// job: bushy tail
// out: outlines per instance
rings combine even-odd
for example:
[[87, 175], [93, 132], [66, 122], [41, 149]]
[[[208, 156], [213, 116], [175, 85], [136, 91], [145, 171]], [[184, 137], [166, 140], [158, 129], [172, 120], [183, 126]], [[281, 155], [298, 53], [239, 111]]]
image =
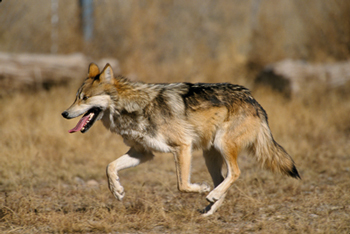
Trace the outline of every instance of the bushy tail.
[[262, 166], [275, 172], [279, 172], [297, 179], [301, 179], [294, 162], [290, 155], [285, 151], [283, 147], [278, 144], [273, 138], [266, 119], [263, 119], [261, 125], [259, 132], [255, 141], [251, 149], [251, 153], [255, 155], [258, 159]]

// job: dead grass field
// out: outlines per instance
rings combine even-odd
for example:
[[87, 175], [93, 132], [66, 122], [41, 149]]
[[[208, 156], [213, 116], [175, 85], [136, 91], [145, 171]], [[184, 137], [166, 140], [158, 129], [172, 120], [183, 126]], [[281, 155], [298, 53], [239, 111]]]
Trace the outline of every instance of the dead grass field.
[[[350, 146], [349, 142], [350, 126], [349, 118], [350, 108], [350, 95], [344, 90], [324, 91], [287, 101], [275, 94], [265, 91], [255, 91], [255, 96], [269, 114], [270, 125], [277, 141], [284, 146], [296, 161], [302, 180], [298, 181], [260, 169], [254, 159], [242, 156], [239, 160], [242, 175], [230, 190], [224, 205], [213, 216], [205, 218], [200, 216], [198, 210], [206, 205], [205, 194], [184, 194], [177, 191], [176, 183], [175, 168], [172, 156], [167, 154], [158, 154], [153, 161], [121, 172], [120, 176], [126, 191], [126, 196], [122, 202], [117, 201], [108, 190], [106, 181], [105, 168], [107, 164], [124, 153], [127, 149], [123, 144], [121, 138], [106, 131], [100, 122], [87, 133], [68, 134], [67, 130], [75, 124], [76, 120], [67, 121], [59, 115], [73, 100], [78, 84], [73, 84], [68, 87], [57, 87], [49, 91], [39, 91], [35, 93], [19, 93], [0, 99], [0, 155], [0, 233], [65, 233], [69, 232], [96, 233], [350, 233]], [[201, 155], [196, 153], [193, 162], [193, 174], [192, 181], [212, 183]]]
[[[64, 87], [55, 87], [48, 91], [41, 90], [0, 97], [0, 233], [279, 233], [350, 233], [350, 84], [335, 90], [319, 89], [311, 93], [306, 87], [299, 96], [289, 101], [267, 90], [254, 90], [254, 96], [268, 113], [270, 125], [275, 138], [294, 158], [303, 180], [299, 181], [260, 169], [255, 159], [243, 156], [238, 159], [242, 174], [229, 191], [223, 206], [212, 217], [202, 218], [197, 210], [206, 207], [205, 194], [185, 194], [177, 191], [175, 169], [172, 154], [157, 154], [153, 161], [121, 172], [120, 177], [127, 194], [122, 202], [117, 201], [108, 190], [105, 173], [106, 165], [127, 151], [119, 136], [111, 134], [99, 122], [86, 134], [68, 132], [79, 120], [64, 120], [60, 113], [73, 102], [80, 81]], [[186, 1], [95, 1], [95, 34], [92, 42], [86, 44], [81, 36], [78, 1], [59, 0], [58, 54], [81, 52], [95, 59], [113, 57], [119, 60], [123, 74], [148, 82], [170, 82], [177, 81], [200, 82], [234, 82], [250, 87], [255, 76], [265, 65], [285, 58], [300, 59], [310, 62], [329, 62], [350, 59], [350, 1], [288, 0], [258, 1]], [[16, 53], [49, 53], [51, 46], [51, 6], [48, 0], [23, 1], [13, 0], [0, 2], [0, 51]], [[212, 183], [200, 153], [194, 155], [192, 182]]]

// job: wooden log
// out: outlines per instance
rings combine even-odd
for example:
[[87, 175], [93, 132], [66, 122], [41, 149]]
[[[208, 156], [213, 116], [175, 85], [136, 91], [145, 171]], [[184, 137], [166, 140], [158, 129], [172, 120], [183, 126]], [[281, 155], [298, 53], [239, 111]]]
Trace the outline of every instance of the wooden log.
[[105, 58], [98, 61], [94, 61], [80, 53], [65, 55], [35, 54], [18, 54], [0, 53], [0, 94], [11, 92], [18, 90], [43, 88], [47, 89], [54, 85], [63, 84], [75, 79], [79, 79], [81, 80], [86, 76], [89, 63], [95, 62], [102, 68], [107, 62], [111, 64], [115, 73], [120, 74], [120, 69], [118, 61], [115, 59], [109, 58]]
[[262, 85], [270, 87], [275, 90], [282, 93], [288, 97], [291, 97], [301, 92], [312, 92], [316, 87], [323, 86], [329, 88], [335, 88], [343, 85], [350, 81], [350, 60], [341, 62], [322, 64], [312, 64], [297, 60], [292, 60], [288, 59], [266, 66], [263, 70], [257, 77], [255, 80], [255, 86], [259, 86]]

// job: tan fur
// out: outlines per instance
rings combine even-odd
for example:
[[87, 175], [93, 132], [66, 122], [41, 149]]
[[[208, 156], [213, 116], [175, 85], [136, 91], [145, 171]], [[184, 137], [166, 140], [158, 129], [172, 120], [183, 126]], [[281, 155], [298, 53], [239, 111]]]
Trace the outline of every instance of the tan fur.
[[[122, 136], [126, 144], [130, 146], [130, 151], [108, 165], [107, 174], [109, 187], [114, 196], [120, 200], [124, 197], [125, 193], [118, 176], [118, 171], [135, 166], [153, 158], [153, 152], [171, 152], [174, 156], [179, 191], [186, 192], [210, 192], [206, 197], [210, 203], [204, 210], [204, 216], [213, 214], [221, 205], [231, 185], [238, 179], [240, 172], [237, 162], [237, 158], [242, 152], [246, 152], [257, 157], [258, 161], [267, 168], [296, 178], [300, 178], [292, 159], [281, 146], [275, 142], [268, 126], [266, 113], [246, 88], [238, 85], [226, 84], [197, 84], [183, 83], [161, 84], [147, 84], [136, 82], [132, 82], [122, 77], [114, 78], [112, 69], [108, 63], [101, 72], [95, 64], [90, 64], [88, 72], [88, 77], [78, 91], [75, 102], [62, 115], [66, 118], [74, 118], [80, 115], [88, 116], [89, 120], [85, 117], [78, 123], [73, 132], [78, 131], [86, 132], [96, 120], [102, 120], [105, 127]], [[207, 184], [198, 184], [190, 182], [192, 150], [202, 149], [206, 164], [214, 184], [214, 188], [211, 192]], [[224, 165], [228, 171], [225, 178], [221, 171]]]

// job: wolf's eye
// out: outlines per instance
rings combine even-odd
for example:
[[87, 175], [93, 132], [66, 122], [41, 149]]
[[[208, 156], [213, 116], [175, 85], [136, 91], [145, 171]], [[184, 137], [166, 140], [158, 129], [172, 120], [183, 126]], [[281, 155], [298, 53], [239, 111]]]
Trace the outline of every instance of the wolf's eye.
[[83, 96], [83, 100], [85, 101], [89, 98], [87, 96]]

